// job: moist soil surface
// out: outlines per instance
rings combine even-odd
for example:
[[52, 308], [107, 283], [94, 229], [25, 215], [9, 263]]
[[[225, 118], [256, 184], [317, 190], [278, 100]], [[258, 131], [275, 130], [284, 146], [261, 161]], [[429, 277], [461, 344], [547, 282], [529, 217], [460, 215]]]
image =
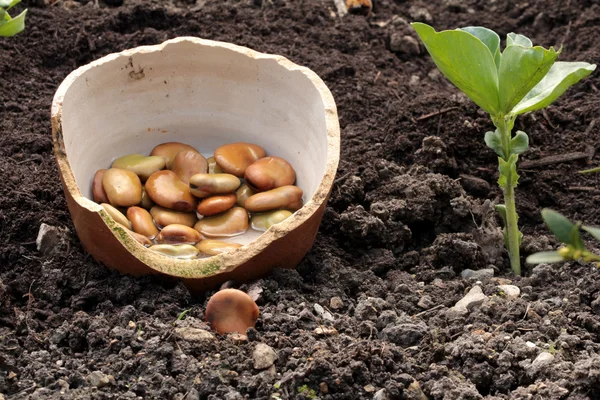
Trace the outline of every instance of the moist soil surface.
[[[563, 45], [561, 61], [600, 61], [600, 4], [591, 0], [474, 1], [432, 0], [425, 2], [379, 0], [372, 15], [337, 16], [334, 1], [316, 0], [163, 1], [127, 0], [120, 7], [106, 1], [25, 1], [16, 8], [28, 7], [26, 30], [14, 38], [0, 38], [0, 384], [0, 399], [309, 399], [600, 399], [600, 271], [592, 264], [525, 265], [522, 278], [511, 273], [493, 205], [501, 201], [496, 157], [482, 139], [491, 126], [487, 116], [441, 76], [406, 21], [425, 20], [440, 30], [479, 24], [497, 31], [503, 39], [508, 32], [523, 33], [545, 47]], [[284, 56], [317, 72], [329, 86], [337, 103], [341, 128], [341, 161], [332, 194], [313, 249], [295, 270], [280, 269], [258, 281], [228, 285], [255, 294], [261, 313], [255, 329], [248, 330], [246, 338], [216, 335], [204, 339], [194, 329], [212, 330], [203, 317], [207, 298], [214, 292], [192, 297], [181, 283], [123, 276], [94, 261], [82, 248], [69, 215], [52, 150], [50, 106], [55, 89], [72, 69], [110, 53], [186, 35], [225, 41]], [[520, 158], [520, 164], [581, 151], [589, 156], [573, 161], [521, 168], [516, 201], [523, 233], [522, 256], [559, 246], [539, 216], [545, 206], [592, 225], [600, 225], [598, 175], [580, 175], [578, 171], [600, 163], [594, 151], [600, 141], [600, 75], [596, 72], [572, 88], [549, 108], [518, 118], [516, 128], [529, 133], [531, 149]], [[36, 239], [41, 222], [53, 226], [58, 240], [45, 251], [37, 250]], [[465, 311], [451, 308], [476, 285], [483, 293]], [[261, 342], [274, 350], [275, 356], [258, 366], [255, 361]], [[471, 279], [460, 276], [464, 269], [487, 270]], [[520, 292], [516, 298], [500, 284], [516, 285]]]

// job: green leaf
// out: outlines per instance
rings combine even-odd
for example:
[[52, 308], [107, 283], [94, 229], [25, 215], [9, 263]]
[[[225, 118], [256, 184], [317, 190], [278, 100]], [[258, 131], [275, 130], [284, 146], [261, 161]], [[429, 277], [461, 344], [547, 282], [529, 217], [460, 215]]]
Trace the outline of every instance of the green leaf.
[[500, 100], [500, 111], [506, 114], [510, 112], [545, 76], [555, 61], [559, 54], [552, 47], [548, 50], [539, 46], [528, 48], [520, 46], [509, 46], [503, 51], [498, 72]]
[[17, 4], [21, 2], [21, 0], [0, 0], [0, 8], [7, 10], [13, 7]]
[[507, 36], [507, 47], [516, 45], [528, 48], [533, 47], [533, 44], [531, 40], [525, 36], [520, 34], [510, 33]]
[[470, 33], [459, 29], [436, 32], [433, 28], [426, 24], [416, 22], [411, 24], [421, 39], [436, 65], [448, 80], [460, 89], [476, 104], [488, 113], [495, 115], [499, 112], [498, 91], [498, 73], [491, 50], [477, 37]]
[[498, 182], [501, 187], [505, 187], [510, 184], [511, 186], [516, 187], [518, 183], [519, 176], [517, 173], [516, 164], [519, 157], [515, 154], [511, 154], [508, 160], [505, 160], [499, 157], [499, 166], [500, 176]]
[[583, 174], [592, 173], [596, 173], [600, 172], [600, 167], [593, 167], [595, 168], [584, 170], [578, 171], [578, 173]]
[[583, 62], [556, 62], [550, 69], [545, 77], [512, 109], [511, 113], [517, 115], [547, 107], [559, 97], [570, 87], [589, 75], [596, 69], [596, 65]]
[[541, 214], [546, 224], [556, 237], [560, 241], [565, 244], [570, 245], [577, 250], [583, 250], [584, 248], [579, 231], [579, 227], [561, 214], [555, 211], [548, 209], [543, 209]]
[[487, 146], [496, 152], [496, 154], [502, 158], [505, 158], [504, 151], [502, 146], [501, 135], [497, 128], [495, 131], [489, 131], [485, 133], [484, 140]]
[[497, 69], [499, 67], [501, 55], [500, 50], [500, 37], [493, 31], [489, 29], [483, 27], [473, 26], [468, 27], [464, 27], [459, 29], [470, 33], [478, 38], [487, 46], [493, 56], [495, 63]]
[[530, 264], [552, 263], [562, 262], [566, 260], [556, 251], [550, 251], [546, 252], [540, 252], [532, 254], [526, 258], [526, 262]]
[[8, 14], [5, 10], [0, 8], [0, 26], [3, 22], [1, 21], [10, 20], [10, 16]]
[[592, 235], [595, 239], [600, 240], [600, 228], [593, 227], [587, 226], [583, 225], [585, 226], [580, 227]]
[[521, 154], [528, 150], [529, 146], [529, 140], [528, 136], [525, 132], [521, 131], [517, 131], [515, 136], [511, 140], [511, 154]]
[[25, 24], [25, 16], [28, 10], [24, 10], [22, 13], [8, 21], [0, 23], [0, 37], [10, 37], [15, 35], [19, 33], [24, 30]]

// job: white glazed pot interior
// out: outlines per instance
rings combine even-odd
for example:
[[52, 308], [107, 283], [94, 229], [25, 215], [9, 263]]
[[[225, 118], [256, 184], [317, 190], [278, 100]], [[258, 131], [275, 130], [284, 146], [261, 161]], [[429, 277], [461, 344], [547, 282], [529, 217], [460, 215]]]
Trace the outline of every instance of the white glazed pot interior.
[[[56, 94], [52, 112], [60, 121], [64, 151], [79, 193], [78, 203], [94, 210], [101, 210], [92, 200], [92, 178], [99, 168], [109, 168], [114, 158], [133, 153], [149, 154], [152, 148], [161, 143], [175, 141], [191, 145], [208, 157], [221, 145], [234, 142], [250, 142], [262, 146], [268, 154], [285, 158], [294, 168], [297, 175], [296, 185], [304, 191], [304, 203], [309, 205], [320, 189], [329, 190], [337, 165], [337, 154], [333, 158], [331, 152], [339, 152], [339, 145], [332, 137], [332, 128], [339, 130], [333, 99], [325, 86], [312, 71], [294, 64], [282, 57], [261, 54], [242, 47], [194, 38], [177, 38], [156, 46], [146, 46], [106, 57], [79, 69], [66, 78]], [[229, 240], [244, 244], [252, 242], [263, 232], [250, 231], [246, 234]], [[290, 229], [302, 221], [283, 221]], [[319, 196], [318, 203], [325, 199]]]

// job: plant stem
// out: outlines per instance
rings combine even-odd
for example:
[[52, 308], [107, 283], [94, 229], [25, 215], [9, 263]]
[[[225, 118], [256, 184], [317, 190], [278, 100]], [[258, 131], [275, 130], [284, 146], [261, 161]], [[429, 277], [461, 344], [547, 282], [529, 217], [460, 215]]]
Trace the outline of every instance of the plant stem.
[[[503, 191], [506, 210], [506, 228], [508, 240], [508, 251], [510, 260], [511, 268], [516, 275], [521, 275], [520, 254], [520, 236], [518, 226], [518, 219], [515, 202], [515, 185], [512, 184], [512, 179], [506, 179], [506, 185], [502, 187]], [[511, 131], [514, 120], [507, 120], [503, 118], [496, 121], [496, 126], [500, 132], [505, 156], [507, 161], [511, 154]]]

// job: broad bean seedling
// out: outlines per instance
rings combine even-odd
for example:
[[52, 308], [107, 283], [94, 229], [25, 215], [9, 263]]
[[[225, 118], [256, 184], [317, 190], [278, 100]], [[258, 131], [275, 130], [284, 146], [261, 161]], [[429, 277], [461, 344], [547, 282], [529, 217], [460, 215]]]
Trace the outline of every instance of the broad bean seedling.
[[0, 0], [0, 37], [11, 37], [23, 31], [25, 26], [25, 18], [27, 10], [22, 11], [19, 15], [13, 18], [9, 15], [8, 11], [17, 4], [21, 2], [21, 0]]
[[526, 261], [531, 264], [548, 263], [554, 263], [572, 260], [580, 260], [586, 262], [597, 262], [600, 267], [600, 256], [595, 254], [587, 249], [582, 241], [580, 228], [586, 231], [596, 239], [600, 241], [600, 228], [593, 227], [584, 225], [580, 222], [574, 223], [564, 216], [557, 212], [549, 209], [543, 209], [542, 216], [547, 226], [561, 242], [565, 245], [556, 251], [542, 252], [535, 253], [529, 256]]
[[516, 116], [541, 109], [551, 104], [570, 87], [593, 72], [597, 65], [581, 62], [562, 62], [556, 61], [561, 51], [553, 48], [546, 49], [540, 46], [533, 46], [532, 41], [525, 36], [513, 33], [507, 34], [505, 50], [500, 50], [500, 36], [490, 29], [474, 26], [437, 32], [429, 25], [415, 22], [411, 24], [421, 39], [436, 65], [447, 79], [487, 113], [496, 129], [485, 133], [485, 144], [497, 153], [500, 173], [498, 182], [504, 193], [504, 203], [496, 206], [504, 221], [505, 244], [509, 253], [511, 268], [516, 275], [521, 275], [520, 254], [519, 249], [523, 234], [519, 231], [515, 200], [515, 190], [519, 177], [516, 166], [519, 156], [529, 148], [529, 137], [523, 130], [512, 134]]

